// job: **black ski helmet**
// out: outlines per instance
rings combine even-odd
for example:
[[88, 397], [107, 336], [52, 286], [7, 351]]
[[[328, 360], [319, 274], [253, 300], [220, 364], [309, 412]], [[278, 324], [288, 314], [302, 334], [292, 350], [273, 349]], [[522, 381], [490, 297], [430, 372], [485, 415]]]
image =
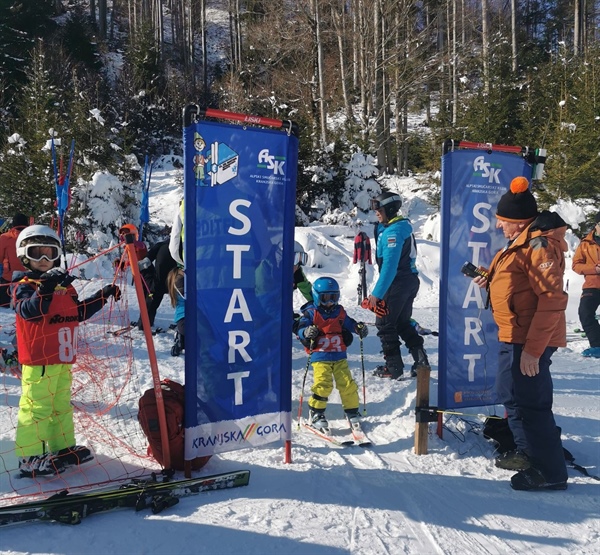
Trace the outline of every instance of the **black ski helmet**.
[[378, 210], [383, 207], [388, 220], [396, 216], [402, 205], [402, 201], [399, 194], [390, 192], [383, 192], [371, 200], [371, 210]]

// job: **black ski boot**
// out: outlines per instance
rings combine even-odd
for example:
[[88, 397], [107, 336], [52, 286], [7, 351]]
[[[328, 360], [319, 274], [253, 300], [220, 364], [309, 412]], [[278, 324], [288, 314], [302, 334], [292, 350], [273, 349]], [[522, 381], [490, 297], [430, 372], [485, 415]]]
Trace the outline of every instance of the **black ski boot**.
[[182, 353], [185, 348], [185, 343], [184, 336], [177, 332], [175, 336], [174, 344], [173, 345], [171, 351], [171, 355], [174, 356], [178, 356]]
[[421, 366], [429, 366], [427, 355], [422, 347], [417, 347], [410, 350], [410, 353], [413, 358], [414, 362], [411, 368], [411, 377], [417, 377], [417, 369]]
[[62, 449], [54, 453], [53, 452], [54, 457], [60, 461], [64, 466], [79, 465], [94, 459], [94, 457], [89, 448], [79, 445], [75, 445], [70, 447]]
[[383, 355], [386, 361], [385, 365], [378, 366], [373, 373], [374, 376], [383, 378], [387, 378], [395, 380], [399, 379], [403, 377], [404, 364], [401, 355]]

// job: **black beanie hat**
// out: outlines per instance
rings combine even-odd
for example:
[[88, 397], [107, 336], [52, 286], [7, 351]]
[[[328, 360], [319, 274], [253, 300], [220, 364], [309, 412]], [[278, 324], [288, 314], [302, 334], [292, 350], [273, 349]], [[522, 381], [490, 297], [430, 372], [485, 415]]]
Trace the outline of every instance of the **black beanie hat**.
[[21, 227], [23, 228], [29, 226], [29, 218], [23, 214], [22, 213], [18, 213], [14, 215], [12, 222], [12, 226], [13, 228], [17, 228]]
[[509, 191], [503, 195], [498, 203], [496, 214], [497, 218], [508, 221], [521, 221], [533, 219], [538, 215], [538, 210], [536, 201], [533, 195], [529, 189], [529, 181], [524, 177], [520, 176], [513, 179], [511, 182]]

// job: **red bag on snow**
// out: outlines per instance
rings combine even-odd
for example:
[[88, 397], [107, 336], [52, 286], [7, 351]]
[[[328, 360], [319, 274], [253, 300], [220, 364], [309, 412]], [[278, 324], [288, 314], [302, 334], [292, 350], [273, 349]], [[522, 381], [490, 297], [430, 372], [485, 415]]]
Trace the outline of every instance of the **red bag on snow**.
[[[184, 386], [172, 380], [164, 379], [161, 383], [170, 450], [171, 468], [177, 470], [184, 470], [184, 412], [185, 403]], [[145, 391], [139, 401], [138, 419], [144, 433], [149, 441], [148, 454], [154, 457], [163, 467], [164, 464], [158, 412], [154, 388]], [[197, 470], [203, 467], [209, 460], [210, 456], [196, 458], [190, 461], [192, 470]]]

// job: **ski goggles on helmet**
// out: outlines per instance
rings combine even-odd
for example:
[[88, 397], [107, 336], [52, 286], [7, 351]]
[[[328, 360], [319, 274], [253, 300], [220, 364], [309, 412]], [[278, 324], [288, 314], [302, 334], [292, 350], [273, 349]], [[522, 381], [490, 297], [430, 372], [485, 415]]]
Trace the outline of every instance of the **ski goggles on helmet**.
[[394, 195], [382, 200], [374, 199], [370, 199], [370, 209], [376, 211], [393, 202], [401, 201], [401, 197], [398, 195]]
[[60, 254], [59, 247], [55, 245], [43, 244], [29, 244], [24, 247], [25, 251], [25, 256], [31, 261], [39, 262], [44, 259], [48, 261], [53, 262], [60, 258]]
[[300, 266], [305, 265], [308, 261], [308, 255], [304, 252], [295, 252], [294, 255], [294, 265], [298, 265]]
[[331, 304], [329, 303], [337, 304], [339, 300], [340, 296], [339, 292], [332, 292], [330, 293], [323, 293], [319, 294], [319, 299], [321, 303], [326, 304], [324, 303]]

